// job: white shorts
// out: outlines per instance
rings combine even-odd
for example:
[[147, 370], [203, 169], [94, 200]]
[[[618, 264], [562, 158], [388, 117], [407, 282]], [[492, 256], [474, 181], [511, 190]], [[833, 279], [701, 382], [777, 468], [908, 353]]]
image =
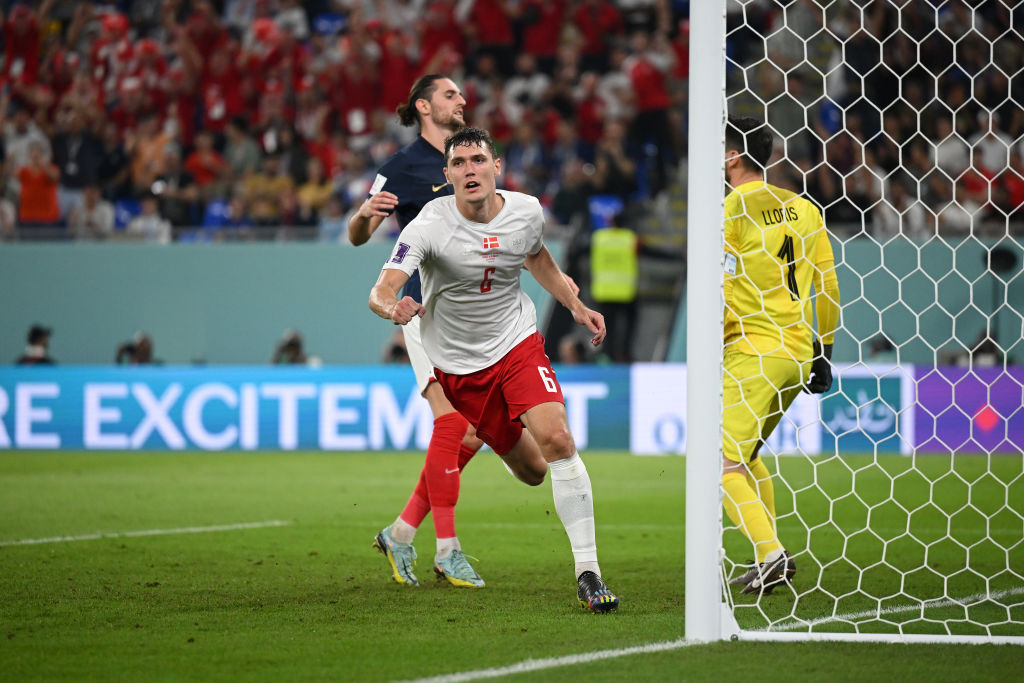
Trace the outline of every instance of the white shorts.
[[416, 384], [420, 391], [421, 395], [424, 394], [429, 384], [434, 378], [434, 368], [424, 349], [420, 329], [421, 317], [415, 316], [411, 321], [402, 327], [406, 348], [416, 379]]

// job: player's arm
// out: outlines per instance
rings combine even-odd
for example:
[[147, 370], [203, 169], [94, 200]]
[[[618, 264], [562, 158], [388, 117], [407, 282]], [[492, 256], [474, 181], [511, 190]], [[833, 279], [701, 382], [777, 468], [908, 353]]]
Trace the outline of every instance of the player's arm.
[[830, 389], [832, 383], [831, 360], [834, 338], [840, 315], [840, 294], [831, 243], [824, 228], [817, 242], [817, 251], [812, 275], [816, 292], [815, 305], [818, 324], [818, 335], [814, 342], [812, 366], [812, 377], [805, 388], [810, 393], [824, 393]]
[[380, 317], [404, 325], [411, 321], [413, 317], [418, 316], [422, 317], [425, 312], [425, 308], [411, 297], [406, 296], [399, 300], [398, 294], [411, 276], [399, 269], [385, 268], [381, 272], [377, 282], [371, 290], [369, 300], [369, 305], [372, 311]]
[[[573, 293], [574, 294], [578, 294], [580, 290], [579, 286], [572, 277], [567, 274], [563, 271], [561, 271], [561, 276], [570, 287]], [[529, 270], [529, 269], [524, 263], [524, 269]]]
[[605, 321], [601, 314], [586, 307], [577, 295], [578, 288], [574, 291], [575, 283], [570, 284], [571, 280], [566, 278], [546, 247], [542, 246], [538, 252], [527, 256], [524, 265], [540, 285], [572, 313], [574, 320], [595, 334], [591, 341], [595, 347], [602, 342], [606, 335]]
[[349, 221], [348, 228], [349, 239], [353, 245], [358, 246], [367, 242], [386, 217], [390, 215], [398, 203], [398, 197], [392, 193], [381, 190], [365, 200], [357, 212], [353, 214]]

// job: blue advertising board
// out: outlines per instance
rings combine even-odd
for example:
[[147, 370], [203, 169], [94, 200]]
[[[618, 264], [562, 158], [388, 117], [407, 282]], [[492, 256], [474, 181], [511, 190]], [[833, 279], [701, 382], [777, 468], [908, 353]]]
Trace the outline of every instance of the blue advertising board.
[[[375, 366], [285, 367], [0, 367], [0, 449], [143, 450], [426, 450], [434, 422], [428, 405], [415, 389], [413, 374], [404, 365]], [[897, 453], [965, 451], [1024, 452], [1024, 372], [1019, 368], [974, 370], [871, 364], [836, 365], [834, 389], [823, 397], [800, 394], [768, 440], [766, 453]], [[631, 366], [576, 365], [555, 367], [565, 397], [568, 422], [579, 449], [628, 449], [636, 454], [673, 454], [686, 452], [687, 419], [686, 366], [681, 364], [635, 364]]]
[[[311, 369], [303, 367], [164, 367], [102, 368], [97, 367], [0, 368], [0, 449], [192, 449], [207, 450], [304, 449], [345, 450], [426, 449], [434, 422], [428, 404], [416, 391], [412, 372], [405, 366], [364, 366]], [[592, 439], [602, 448], [628, 448], [629, 368], [601, 369], [585, 366], [556, 369], [566, 400], [567, 415], [580, 448], [585, 448]]]

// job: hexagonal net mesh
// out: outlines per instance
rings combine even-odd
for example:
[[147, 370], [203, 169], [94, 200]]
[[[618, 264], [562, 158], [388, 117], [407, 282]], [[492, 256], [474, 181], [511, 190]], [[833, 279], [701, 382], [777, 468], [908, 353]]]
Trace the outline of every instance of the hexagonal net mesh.
[[[1024, 278], [1020, 275], [1024, 218], [1024, 44], [1024, 4], [1015, 2], [732, 0], [727, 7], [725, 100], [729, 116], [765, 120], [774, 140], [765, 166], [769, 186], [739, 185], [743, 201], [726, 206], [726, 257], [725, 442], [748, 457], [759, 437], [771, 432], [759, 455], [772, 475], [768, 481], [746, 474], [778, 542], [793, 556], [796, 576], [767, 595], [727, 583], [725, 593], [740, 629], [754, 632], [946, 634], [1024, 637], [1024, 369]], [[800, 392], [782, 416], [795, 384], [773, 365], [779, 357], [807, 360], [799, 339], [812, 315], [804, 302], [815, 301], [819, 335], [823, 312], [822, 252], [815, 241], [814, 207], [819, 210], [831, 245], [841, 301], [841, 317], [835, 332], [832, 389], [819, 396]], [[725, 580], [746, 573], [754, 553], [753, 520], [724, 521]], [[753, 300], [739, 290], [766, 261], [777, 271]], [[745, 338], [762, 334], [760, 346], [745, 349], [757, 367], [734, 361], [743, 343], [730, 335], [730, 319]], [[796, 301], [797, 318], [777, 316], [773, 296]], [[785, 331], [769, 333], [758, 327], [767, 318]], [[749, 135], [744, 138], [746, 161], [757, 157]], [[810, 272], [810, 285], [798, 281], [801, 267]]]

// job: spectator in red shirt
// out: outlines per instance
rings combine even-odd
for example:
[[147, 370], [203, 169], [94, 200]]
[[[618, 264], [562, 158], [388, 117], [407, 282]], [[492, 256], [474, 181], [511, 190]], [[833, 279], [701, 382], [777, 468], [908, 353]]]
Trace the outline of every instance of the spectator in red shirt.
[[685, 81], [689, 79], [689, 59], [690, 27], [689, 20], [683, 20], [679, 22], [677, 34], [672, 41], [672, 46], [676, 56], [676, 64], [672, 75], [677, 79]]
[[573, 12], [573, 22], [581, 32], [584, 43], [582, 49], [582, 70], [606, 71], [608, 67], [608, 51], [615, 38], [622, 36], [624, 31], [621, 13], [610, 0], [582, 0]]
[[32, 9], [26, 5], [15, 5], [3, 27], [5, 57], [3, 71], [4, 82], [16, 82], [28, 86], [35, 83], [38, 75], [40, 47], [40, 22], [53, 4], [53, 0], [47, 0], [40, 10], [40, 17], [36, 16]]
[[433, 62], [438, 53], [443, 52], [446, 48], [460, 57], [466, 53], [466, 49], [462, 36], [462, 30], [454, 15], [456, 0], [435, 0], [427, 5], [424, 22], [418, 27], [421, 50], [419, 69], [421, 73], [431, 72], [446, 73], [440, 69], [430, 69], [425, 67]]
[[193, 10], [185, 23], [185, 30], [189, 38], [203, 59], [203, 63], [208, 64], [213, 56], [222, 50], [228, 41], [228, 34], [211, 4], [206, 0], [201, 0], [193, 5]]
[[656, 195], [667, 186], [670, 168], [675, 162], [674, 146], [675, 141], [670, 124], [669, 110], [671, 102], [666, 82], [666, 75], [674, 65], [674, 57], [664, 37], [655, 38], [656, 44], [652, 45], [648, 33], [637, 31], [630, 40], [632, 54], [623, 62], [623, 69], [629, 77], [632, 86], [635, 115], [630, 126], [630, 136], [633, 148], [651, 151], [647, 155], [653, 166], [651, 170], [651, 194]]
[[389, 32], [383, 37], [380, 65], [380, 73], [387, 76], [380, 81], [380, 89], [379, 106], [390, 114], [395, 112], [397, 106], [405, 102], [408, 96], [406, 84], [414, 82], [417, 76], [405, 37], [400, 32]]
[[369, 134], [369, 121], [372, 110], [376, 108], [378, 88], [378, 81], [375, 65], [365, 58], [352, 58], [345, 62], [337, 73], [335, 84], [339, 97], [335, 100], [341, 123], [349, 137]]
[[557, 51], [569, 4], [567, 0], [526, 0], [522, 5], [521, 21], [523, 26], [522, 51], [531, 54], [536, 58], [538, 69], [549, 76], [554, 73]]
[[162, 46], [155, 40], [146, 38], [138, 41], [133, 48], [133, 59], [126, 69], [126, 75], [138, 78], [146, 98], [156, 109], [163, 109], [168, 103], [163, 85], [165, 81], [168, 69]]
[[219, 135], [223, 134], [229, 120], [236, 116], [243, 115], [245, 111], [240, 86], [241, 76], [234, 63], [232, 51], [226, 47], [214, 54], [208, 63], [208, 67], [201, 84], [203, 128], [210, 130]]
[[204, 130], [197, 134], [195, 140], [195, 149], [186, 159], [184, 164], [185, 170], [191, 173], [198, 188], [203, 202], [215, 197], [224, 196], [226, 189], [223, 182], [226, 174], [226, 164], [223, 158], [214, 148], [214, 137], [212, 133]]
[[102, 14], [100, 38], [93, 44], [90, 55], [93, 80], [107, 97], [116, 97], [122, 79], [133, 58], [134, 47], [128, 34], [130, 26], [128, 20], [122, 13]]
[[196, 132], [196, 118], [199, 104], [198, 93], [195, 78], [183, 68], [176, 67], [169, 69], [163, 82], [163, 97], [166, 102], [166, 116], [173, 121], [178, 133], [177, 138], [182, 145], [189, 146], [193, 144]]
[[598, 76], [595, 72], [589, 71], [582, 74], [577, 94], [577, 100], [575, 118], [580, 139], [592, 147], [598, 142], [602, 135], [608, 107], [606, 102], [600, 94], [599, 89], [601, 83]]
[[75, 53], [59, 47], [45, 60], [41, 70], [40, 80], [48, 83], [58, 100], [61, 100], [71, 87], [81, 65], [81, 58]]
[[278, 76], [286, 81], [289, 91], [294, 90], [304, 77], [308, 70], [309, 54], [306, 47], [297, 39], [292, 24], [287, 23], [279, 27], [279, 40], [278, 49], [280, 53], [280, 64], [281, 72]]
[[57, 191], [60, 173], [56, 165], [47, 160], [44, 148], [39, 143], [32, 143], [29, 148], [29, 162], [18, 169], [17, 174], [20, 185], [19, 221], [22, 225], [49, 226], [56, 226], [60, 219]]
[[474, 0], [463, 23], [473, 28], [468, 32], [476, 47], [476, 54], [489, 54], [494, 57], [500, 73], [507, 77], [513, 71], [515, 52], [515, 37], [512, 21], [517, 11], [509, 0]]

